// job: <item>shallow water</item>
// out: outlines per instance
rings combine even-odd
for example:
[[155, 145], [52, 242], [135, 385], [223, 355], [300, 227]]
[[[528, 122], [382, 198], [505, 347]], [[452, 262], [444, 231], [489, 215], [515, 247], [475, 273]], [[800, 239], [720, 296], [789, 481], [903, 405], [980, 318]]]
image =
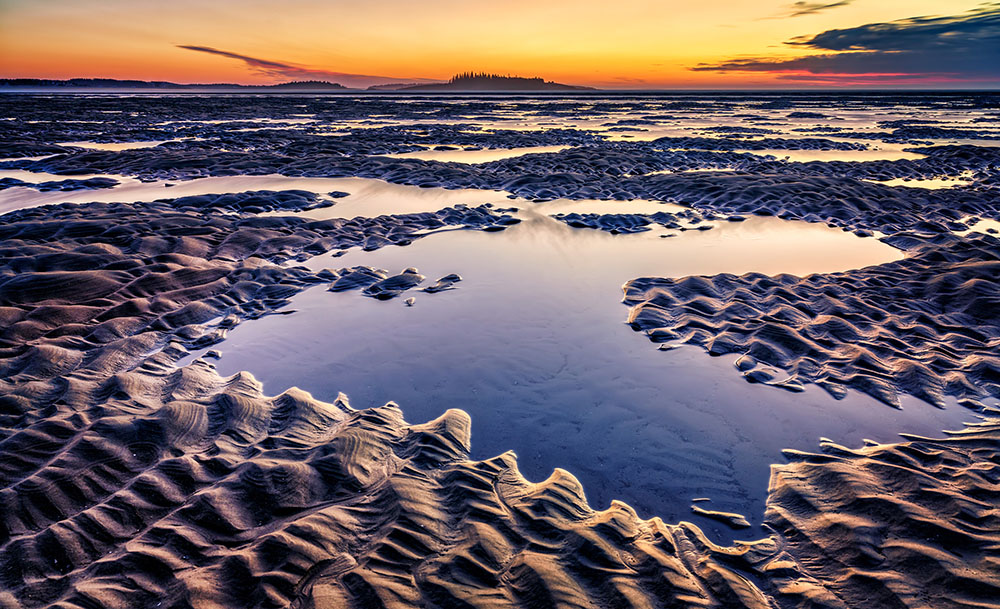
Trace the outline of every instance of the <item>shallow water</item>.
[[380, 155], [395, 158], [412, 158], [429, 161], [454, 162], [473, 164], [489, 162], [522, 156], [528, 154], [555, 153], [569, 148], [569, 146], [557, 145], [559, 146], [539, 146], [502, 149], [470, 149], [448, 150], [435, 150], [431, 149], [404, 153]]
[[[141, 182], [135, 179], [111, 175], [64, 176], [11, 170], [0, 172], [0, 178], [9, 177], [34, 182], [73, 178], [108, 177], [121, 181], [120, 185], [110, 189], [43, 193], [27, 187], [16, 187], [0, 192], [0, 214], [22, 208], [55, 203], [116, 202], [130, 202], [255, 190], [284, 190], [295, 189], [324, 194], [336, 191], [350, 193], [347, 197], [333, 199], [334, 205], [293, 214], [297, 216], [318, 220], [338, 218], [373, 217], [380, 215], [430, 212], [457, 205], [477, 206], [487, 204], [501, 207], [535, 205], [523, 199], [510, 197], [506, 192], [472, 189], [425, 188], [416, 186], [395, 184], [376, 179], [362, 178], [299, 178], [276, 175], [216, 177], [201, 178], [187, 181], [171, 181]], [[654, 213], [660, 211], [680, 211], [681, 206], [653, 201], [630, 201], [572, 200], [561, 199], [547, 203], [545, 208], [552, 213]], [[261, 215], [289, 215], [289, 212], [280, 211]]]
[[981, 218], [974, 223], [969, 221], [968, 219], [963, 219], [962, 221], [970, 225], [970, 229], [963, 231], [958, 231], [958, 234], [969, 234], [974, 232], [994, 234], [1000, 233], [1000, 219]]
[[878, 144], [869, 149], [863, 150], [786, 150], [782, 149], [760, 150], [736, 150], [739, 152], [760, 155], [771, 155], [779, 159], [787, 159], [791, 162], [802, 162], [819, 161], [823, 162], [838, 161], [858, 161], [856, 162], [883, 160], [887, 161], [904, 160], [915, 160], [925, 158], [925, 155], [904, 151], [903, 148], [912, 146], [906, 145]]
[[0, 192], [0, 213], [22, 208], [55, 203], [116, 202], [146, 201], [196, 195], [217, 194], [255, 190], [289, 190], [296, 189], [325, 194], [335, 191], [350, 193], [350, 197], [336, 199], [335, 206], [311, 211], [302, 215], [315, 219], [347, 218], [433, 211], [460, 204], [479, 205], [486, 203], [505, 204], [510, 202], [507, 193], [483, 190], [431, 188], [394, 184], [375, 179], [361, 178], [299, 178], [276, 175], [212, 177], [183, 181], [166, 181], [144, 182], [131, 178], [112, 175], [90, 175], [72, 176], [14, 171], [0, 171], [0, 178], [9, 177], [35, 182], [73, 178], [108, 177], [121, 181], [120, 185], [110, 189], [42, 193], [30, 188], [16, 187]]
[[[821, 435], [855, 446], [864, 438], [892, 441], [900, 431], [934, 435], [973, 416], [957, 406], [942, 411], [910, 398], [900, 412], [855, 392], [840, 402], [813, 386], [800, 395], [745, 382], [733, 366], [734, 357], [712, 358], [690, 346], [664, 352], [624, 324], [628, 309], [621, 304], [623, 282], [638, 276], [677, 276], [726, 272], [804, 273], [843, 270], [899, 259], [900, 253], [884, 244], [818, 225], [761, 216], [664, 239], [660, 231], [616, 236], [598, 230], [569, 228], [546, 215], [570, 209], [572, 202], [559, 201], [521, 209], [523, 223], [503, 232], [450, 231], [425, 237], [406, 247], [390, 247], [372, 252], [352, 250], [342, 257], [319, 256], [306, 263], [313, 269], [368, 265], [395, 271], [414, 265], [432, 281], [454, 271], [464, 278], [456, 290], [433, 295], [411, 290], [416, 305], [407, 308], [400, 299], [380, 303], [354, 292], [332, 293], [319, 286], [294, 297], [290, 315], [269, 316], [237, 327], [217, 349], [224, 353], [217, 366], [224, 375], [249, 369], [272, 393], [296, 385], [327, 401], [344, 391], [355, 407], [377, 406], [394, 399], [412, 423], [434, 418], [446, 407], [459, 407], [472, 414], [474, 458], [515, 450], [526, 477], [540, 481], [555, 467], [567, 468], [582, 481], [593, 507], [606, 507], [612, 499], [623, 499], [644, 515], [696, 521], [719, 540], [732, 540], [733, 532], [716, 522], [692, 515], [689, 500], [707, 496], [714, 500], [702, 507], [745, 513], [755, 525], [746, 538], [759, 534], [770, 464], [781, 460], [781, 448], [815, 450]], [[632, 202], [602, 202], [625, 208]]]
[[42, 172], [31, 172], [20, 170], [0, 170], [0, 178], [11, 178], [30, 183], [38, 183], [71, 179], [84, 180], [99, 177], [117, 180], [120, 184], [110, 189], [84, 190], [65, 192], [40, 192], [32, 188], [24, 187], [13, 187], [0, 191], [0, 214], [28, 207], [66, 202], [79, 203], [95, 201], [123, 201], [132, 202], [140, 199], [129, 199], [127, 194], [123, 195], [118, 194], [144, 185], [137, 180], [116, 175], [100, 174], [61, 175]]
[[944, 178], [929, 178], [925, 179], [909, 178], [897, 178], [889, 180], [863, 180], [870, 182], [887, 186], [902, 186], [914, 188], [935, 189], [946, 189], [969, 185], [973, 181], [959, 177], [946, 177]]
[[60, 142], [56, 145], [65, 146], [70, 146], [96, 150], [115, 151], [148, 148], [154, 147], [172, 140], [161, 140], [159, 141], [147, 141], [117, 142], [105, 143], [89, 141], [67, 142]]

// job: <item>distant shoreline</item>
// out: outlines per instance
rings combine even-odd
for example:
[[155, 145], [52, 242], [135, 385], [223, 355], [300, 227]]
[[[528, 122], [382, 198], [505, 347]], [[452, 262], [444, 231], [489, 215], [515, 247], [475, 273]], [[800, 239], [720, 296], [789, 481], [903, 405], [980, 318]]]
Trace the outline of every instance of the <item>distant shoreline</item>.
[[293, 81], [268, 85], [245, 85], [234, 83], [206, 83], [186, 84], [167, 81], [148, 81], [129, 79], [96, 78], [52, 79], [24, 78], [0, 78], [0, 91], [12, 89], [20, 90], [85, 91], [124, 91], [186, 92], [201, 93], [205, 92], [296, 93], [345, 93], [434, 92], [438, 93], [459, 92], [555, 92], [596, 90], [592, 87], [563, 84], [536, 78], [528, 78], [483, 74], [467, 73], [459, 75], [446, 82], [418, 83], [399, 83], [376, 85], [366, 88], [350, 88], [335, 82], [314, 80], [304, 81]]
[[172, 95], [203, 95], [328, 96], [459, 97], [522, 96], [568, 97], [649, 96], [704, 96], [708, 95], [777, 97], [784, 96], [827, 96], [832, 95], [855, 96], [888, 95], [905, 97], [967, 95], [971, 94], [1000, 95], [1000, 89], [767, 89], [763, 90], [751, 89], [602, 89], [558, 90], [426, 90], [304, 89], [290, 89], [278, 90], [248, 87], [227, 89], [219, 88], [126, 88], [61, 86], [49, 87], [21, 87], [0, 85], [0, 94], [91, 95], [148, 95], [153, 96]]
[[[962, 88], [942, 89], [894, 88], [855, 88], [716, 89], [601, 89], [544, 81], [538, 78], [503, 77], [487, 75], [460, 75], [449, 82], [415, 85], [411, 83], [379, 85], [364, 89], [350, 88], [328, 81], [297, 81], [268, 85], [244, 85], [233, 83], [213, 83], [185, 84], [166, 81], [150, 81], [97, 78], [82, 78], [61, 80], [29, 78], [0, 78], [0, 93], [55, 94], [201, 95], [210, 94], [235, 95], [326, 95], [379, 96], [627, 96], [715, 95], [736, 96], [883, 95], [910, 96], [962, 94], [998, 94], [1000, 89]], [[516, 88], [525, 82], [530, 86]]]

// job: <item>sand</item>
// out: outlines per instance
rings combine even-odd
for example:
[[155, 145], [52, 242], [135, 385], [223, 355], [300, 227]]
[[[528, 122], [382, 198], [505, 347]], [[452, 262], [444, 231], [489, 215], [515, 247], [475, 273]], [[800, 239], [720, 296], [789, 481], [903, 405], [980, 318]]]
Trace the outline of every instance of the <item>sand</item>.
[[[742, 353], [736, 368], [750, 379], [791, 389], [814, 382], [836, 395], [853, 386], [892, 404], [901, 392], [938, 404], [951, 395], [983, 413], [983, 421], [937, 439], [917, 437], [852, 449], [824, 441], [816, 455], [791, 451], [772, 469], [764, 538], [721, 548], [692, 524], [640, 518], [623, 502], [595, 512], [576, 478], [560, 468], [537, 484], [520, 475], [514, 453], [472, 461], [469, 416], [452, 404], [441, 404], [441, 416], [424, 424], [409, 424], [396, 404], [356, 411], [344, 395], [325, 403], [293, 387], [272, 398], [248, 372], [222, 378], [207, 357], [179, 367], [185, 354], [219, 343], [233, 326], [273, 313], [307, 285], [360, 290], [376, 299], [413, 294], [426, 282], [417, 269], [305, 268], [295, 262], [338, 249], [402, 246], [437, 230], [504, 230], [518, 220], [494, 207], [457, 207], [419, 214], [313, 221], [293, 213], [335, 203], [307, 191], [259, 191], [130, 203], [61, 204], [10, 212], [0, 229], [0, 607], [526, 607], [979, 608], [1000, 606], [1000, 414], [988, 399], [1000, 397], [999, 316], [1000, 240], [982, 233], [963, 234], [965, 216], [996, 217], [994, 149], [966, 145], [923, 148], [927, 161], [785, 164], [714, 151], [664, 152], [654, 143], [603, 143], [593, 132], [557, 130], [511, 137], [517, 145], [575, 145], [570, 150], [472, 166], [370, 156], [383, 132], [325, 151], [314, 133], [266, 134], [254, 150], [227, 152], [183, 142], [123, 151], [55, 151], [43, 142], [88, 140], [95, 135], [56, 121], [37, 128], [19, 121], [3, 127], [8, 157], [54, 153], [48, 159], [13, 161], [9, 168], [176, 179], [233, 173], [356, 175], [430, 186], [498, 188], [529, 198], [650, 198], [690, 204], [688, 216], [576, 215], [571, 222], [612, 231], [707, 217], [758, 213], [825, 222], [856, 231], [883, 231], [887, 242], [909, 254], [903, 261], [841, 273], [801, 277], [760, 275], [634, 279], [625, 286], [630, 322], [656, 342], [692, 342], [712, 353]], [[939, 193], [867, 184], [859, 178], [894, 173], [937, 174], [975, 171], [971, 185]], [[742, 162], [761, 171], [625, 177], [638, 171]], [[122, 121], [104, 135], [117, 139], [172, 139], [177, 130]], [[248, 123], [239, 104], [223, 102], [190, 114]], [[68, 111], [63, 99], [17, 109], [23, 119]], [[956, 133], [886, 125], [897, 137]], [[710, 110], [709, 102], [670, 101], [670, 111]], [[449, 273], [425, 290], [450, 290], [461, 278]], [[284, 98], [260, 101], [264, 111], [280, 116]], [[741, 527], [740, 515], [697, 509]], [[219, 128], [206, 124], [184, 131], [192, 138]]]
[[[750, 382], [769, 382], [789, 390], [801, 390], [801, 383], [816, 383], [836, 397], [844, 397], [848, 388], [857, 389], [898, 408], [898, 394], [910, 394], [943, 408], [946, 395], [977, 406], [986, 397], [1000, 398], [1000, 238], [976, 233], [967, 239], [953, 237], [914, 243], [906, 241], [911, 256], [901, 261], [846, 273], [804, 277], [753, 274], [673, 279], [644, 278], [630, 281], [625, 287], [625, 303], [632, 307], [628, 322], [655, 342], [697, 344], [713, 355], [740, 353], [739, 370]], [[775, 380], [765, 367], [773, 366], [788, 372], [790, 376]], [[903, 235], [890, 240], [903, 241]]]

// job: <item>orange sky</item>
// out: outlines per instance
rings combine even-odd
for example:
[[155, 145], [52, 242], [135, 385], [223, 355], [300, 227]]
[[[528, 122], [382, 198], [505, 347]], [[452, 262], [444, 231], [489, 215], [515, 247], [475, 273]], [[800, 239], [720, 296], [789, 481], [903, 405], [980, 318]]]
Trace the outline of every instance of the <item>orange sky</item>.
[[[475, 0], [266, 1], [262, 0], [0, 0], [0, 76], [47, 78], [100, 77], [197, 82], [270, 83], [312, 78], [360, 86], [383, 81], [339, 75], [378, 75], [394, 80], [443, 79], [462, 70], [501, 72], [591, 86], [625, 88], [727, 88], [796, 86], [795, 72], [763, 70], [691, 71], [698, 64], [717, 64], [741, 58], [791, 58], [817, 54], [817, 50], [783, 44], [795, 37], [924, 15], [958, 15], [983, 4], [972, 0], [822, 0], [806, 2], [755, 0], [573, 0], [507, 0], [503, 2]], [[842, 79], [846, 85], [888, 78], [904, 84], [914, 79], [905, 74], [887, 77], [867, 76]], [[207, 47], [252, 60], [183, 48], [178, 45]]]

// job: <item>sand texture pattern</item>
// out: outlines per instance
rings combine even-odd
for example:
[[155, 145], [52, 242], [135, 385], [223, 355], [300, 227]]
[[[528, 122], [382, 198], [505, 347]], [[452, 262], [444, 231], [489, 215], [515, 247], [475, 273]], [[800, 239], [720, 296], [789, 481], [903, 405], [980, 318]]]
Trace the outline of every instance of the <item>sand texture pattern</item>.
[[[352, 275], [358, 268], [317, 277], [258, 258], [245, 236], [240, 216], [215, 217], [213, 230], [185, 230], [202, 236], [170, 242], [163, 222], [205, 222], [199, 211], [143, 212], [145, 206], [91, 205], [20, 211], [5, 228], [3, 333], [0, 488], [0, 605], [12, 607], [515, 607], [870, 607], [873, 598], [886, 607], [980, 607], [996, 605], [1000, 432], [995, 420], [952, 437], [851, 451], [828, 444], [820, 455], [790, 454], [791, 464], [775, 466], [767, 515], [775, 536], [725, 549], [711, 544], [693, 525], [640, 520], [624, 503], [593, 512], [573, 475], [559, 470], [538, 485], [522, 478], [511, 453], [482, 461], [469, 461], [469, 417], [455, 409], [424, 425], [409, 425], [395, 405], [355, 412], [344, 398], [325, 404], [296, 389], [268, 398], [248, 373], [221, 379], [204, 359], [178, 369], [175, 362], [190, 348], [213, 343], [228, 324], [268, 310], [302, 285]], [[267, 250], [275, 259], [295, 256], [315, 227], [299, 226], [282, 248]], [[151, 243], [185, 251], [135, 259]], [[36, 264], [50, 269], [26, 283]]]
[[481, 462], [468, 461], [468, 416], [455, 409], [424, 425], [408, 425], [395, 405], [354, 412], [344, 400], [325, 404], [294, 388], [272, 399], [261, 395], [258, 384], [246, 373], [222, 380], [203, 362], [172, 370], [164, 354], [105, 380], [73, 383], [91, 405], [81, 411], [53, 404], [57, 412], [4, 438], [3, 488], [0, 499], [5, 516], [0, 535], [0, 606], [77, 607], [314, 607], [769, 606], [762, 593], [736, 572], [708, 558], [713, 550], [694, 528], [639, 521], [625, 504], [597, 514], [587, 507], [580, 486], [569, 473], [558, 471], [541, 484], [530, 484], [519, 475], [511, 453]]
[[[996, 556], [1000, 541], [1000, 419], [995, 411], [986, 423], [971, 425], [943, 440], [907, 436], [907, 443], [869, 446], [855, 451], [826, 442], [820, 455], [786, 451], [790, 465], [773, 466], [766, 518], [781, 540], [791, 565], [778, 558], [761, 568], [772, 577], [783, 607], [892, 608], [951, 608], [996, 607], [1000, 601], [1000, 559]], [[787, 566], [799, 569], [795, 575], [781, 574]]]
[[[625, 303], [632, 306], [628, 322], [655, 342], [697, 344], [713, 355], [736, 353], [746, 356], [736, 364], [750, 382], [772, 382], [794, 391], [804, 382], [818, 384], [839, 398], [851, 387], [898, 407], [898, 393], [910, 394], [942, 407], [946, 395], [975, 404], [985, 397], [1000, 397], [1000, 240], [990, 235], [974, 235], [966, 239], [950, 237], [919, 245], [898, 235], [895, 239], [914, 248], [908, 259], [846, 273], [813, 275], [803, 278], [787, 275], [772, 277], [756, 274], [671, 279], [639, 278], [625, 285]], [[791, 376], [779, 380], [767, 367], [783, 368]]]
[[[470, 417], [456, 403], [441, 404], [437, 419], [413, 425], [396, 404], [356, 411], [343, 395], [325, 402], [293, 387], [271, 396], [249, 372], [220, 376], [207, 350], [241, 322], [288, 312], [290, 298], [313, 285], [385, 300], [422, 291], [458, 300], [476, 285], [453, 272], [432, 283], [407, 263], [390, 271], [366, 266], [317, 270], [296, 264], [335, 251], [402, 246], [440, 230], [502, 231], [520, 220], [499, 208], [455, 206], [434, 212], [314, 221], [294, 213], [327, 206], [344, 192], [255, 191], [127, 203], [60, 204], [12, 211], [0, 221], [0, 609], [124, 609], [469, 609], [473, 608], [576, 609], [1000, 609], [1000, 414], [990, 399], [1000, 395], [1000, 239], [965, 231], [980, 220], [997, 220], [997, 148], [929, 140], [974, 139], [978, 129], [923, 121], [917, 112], [979, 108], [986, 123], [997, 124], [995, 97], [845, 95], [832, 98], [591, 99], [411, 101], [283, 96], [138, 97], [1, 96], [0, 152], [5, 170], [50, 172], [67, 178], [2, 181], [3, 192], [114, 190], [134, 180], [186, 180], [206, 176], [266, 175], [379, 178], [399, 184], [496, 189], [529, 199], [651, 199], [688, 205], [687, 211], [658, 214], [567, 214], [558, 218], [573, 227], [632, 234], [656, 225], [680, 231], [753, 214], [826, 223], [867, 235], [879, 230], [908, 257], [898, 262], [837, 274], [632, 279], [624, 288], [630, 323], [658, 344], [693, 343], [713, 354], [741, 354], [735, 365], [748, 379], [796, 391], [813, 382], [837, 397], [854, 388], [895, 406], [904, 392], [942, 406], [950, 395], [983, 416], [959, 431], [852, 449], [824, 440], [815, 454], [786, 450], [787, 462], [772, 466], [763, 538], [721, 547], [692, 524], [640, 518], [625, 502], [594, 511], [575, 476], [559, 468], [540, 483], [522, 477], [514, 453], [473, 460]], [[686, 134], [623, 142], [589, 129], [508, 130], [479, 127], [477, 122], [595, 118], [617, 129], [653, 129], [676, 120], [665, 111], [699, 124]], [[833, 136], [919, 147], [921, 158], [800, 163], [741, 152], [750, 148], [868, 153], [867, 142], [839, 143]], [[566, 150], [475, 164], [377, 156], [433, 147], [569, 146]], [[875, 129], [785, 124], [819, 139], [771, 129], [779, 119], [824, 121], [817, 104], [874, 111], [910, 107], [915, 119], [880, 122]], [[863, 180], [968, 175], [966, 186], [938, 191], [872, 184]], [[91, 150], [69, 143], [87, 142], [164, 141], [139, 150]], [[721, 110], [747, 124], [729, 125], [704, 129]], [[741, 526], [740, 515], [698, 509]]]

